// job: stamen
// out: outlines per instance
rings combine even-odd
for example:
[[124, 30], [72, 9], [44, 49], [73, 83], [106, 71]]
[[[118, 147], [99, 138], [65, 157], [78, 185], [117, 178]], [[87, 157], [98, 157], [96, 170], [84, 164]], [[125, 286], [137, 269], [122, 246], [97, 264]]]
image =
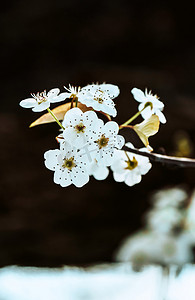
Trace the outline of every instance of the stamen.
[[71, 171], [76, 165], [74, 161], [74, 157], [72, 157], [68, 159], [64, 159], [64, 162], [62, 166], [64, 168], [66, 168]]
[[103, 134], [100, 139], [99, 138], [96, 142], [98, 145], [100, 150], [101, 148], [102, 150], [102, 148], [107, 146], [108, 144], [109, 138], [106, 138], [104, 134]]

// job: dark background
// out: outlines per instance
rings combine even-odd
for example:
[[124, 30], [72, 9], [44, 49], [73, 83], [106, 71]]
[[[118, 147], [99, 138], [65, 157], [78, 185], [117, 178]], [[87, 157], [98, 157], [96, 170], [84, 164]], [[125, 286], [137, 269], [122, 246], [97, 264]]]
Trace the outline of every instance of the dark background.
[[[4, 1], [1, 5], [1, 90], [0, 135], [1, 140], [0, 155], [0, 267], [12, 264], [32, 266], [45, 266], [54, 267], [67, 264], [82, 265], [113, 261], [113, 254], [124, 237], [141, 227], [143, 214], [150, 206], [149, 198], [153, 191], [167, 186], [182, 185], [190, 191], [194, 186], [195, 169], [183, 169], [170, 167], [156, 163], [140, 184], [131, 188], [122, 183], [115, 183], [111, 173], [107, 180], [100, 182], [93, 179], [80, 190], [73, 186], [64, 189], [53, 183], [52, 172], [46, 169], [43, 162], [43, 153], [49, 149], [58, 148], [54, 137], [59, 133], [57, 124], [44, 125], [29, 129], [28, 125], [41, 115], [18, 106], [21, 100], [29, 97], [30, 93], [58, 87], [62, 90], [64, 85], [70, 84], [83, 86], [96, 81], [117, 84], [122, 92], [116, 100], [118, 114], [115, 120], [121, 124], [137, 111], [137, 104], [130, 92], [133, 87], [152, 89], [165, 104], [164, 112], [168, 121], [166, 125], [161, 125], [159, 133], [150, 140], [155, 152], [174, 154], [177, 147], [175, 140], [180, 130], [187, 135], [190, 143], [194, 144], [195, 140], [194, 118], [195, 114], [195, 46], [194, 11], [187, 2], [167, 3], [163, 1], [113, 1], [45, 0], [25, 1]], [[136, 147], [142, 146], [136, 137], [124, 129], [125, 141], [133, 141]], [[194, 156], [193, 148], [189, 155]]]

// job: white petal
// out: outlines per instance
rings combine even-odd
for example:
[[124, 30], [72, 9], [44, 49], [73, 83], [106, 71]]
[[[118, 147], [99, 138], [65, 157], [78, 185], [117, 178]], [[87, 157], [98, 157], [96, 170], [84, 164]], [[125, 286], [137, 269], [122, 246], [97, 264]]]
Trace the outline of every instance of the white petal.
[[54, 149], [56, 150], [49, 150], [44, 153], [45, 162], [45, 166], [49, 169], [54, 171], [58, 163], [58, 157], [61, 153], [59, 149]]
[[125, 179], [125, 175], [127, 174], [123, 173], [120, 173], [122, 174], [116, 173], [114, 171], [113, 176], [115, 181], [119, 182], [123, 182]]
[[77, 187], [81, 187], [86, 184], [89, 180], [89, 176], [85, 170], [86, 169], [80, 168], [75, 167], [75, 168], [72, 169], [71, 175], [72, 183]]
[[53, 177], [54, 183], [59, 184], [60, 184], [61, 173], [62, 173], [61, 169], [57, 169], [54, 173], [54, 179]]
[[118, 133], [119, 129], [119, 127], [117, 123], [113, 121], [108, 121], [104, 126], [102, 130], [102, 134], [103, 132], [106, 136], [110, 136], [115, 135]]
[[[146, 107], [141, 113], [142, 117], [145, 119], [146, 119], [150, 118], [153, 113], [153, 111], [150, 106]], [[138, 106], [138, 110], [141, 111], [144, 107], [145, 103], [142, 103]]]
[[124, 146], [127, 146], [129, 148], [135, 149], [135, 148], [132, 143], [128, 142], [124, 144], [126, 145]]
[[55, 103], [63, 101], [66, 99], [65, 95], [62, 94], [64, 93], [61, 94], [58, 96], [50, 98], [49, 100], [51, 103]]
[[131, 92], [133, 95], [135, 100], [139, 102], [144, 102], [146, 101], [146, 97], [144, 93], [144, 92], [139, 89], [135, 88], [134, 87], [131, 91]]
[[138, 161], [138, 166], [141, 174], [144, 175], [151, 169], [152, 165], [152, 164], [148, 162], [149, 163], [141, 164], [140, 166]]
[[109, 169], [107, 167], [103, 166], [99, 166], [98, 164], [94, 164], [93, 172], [92, 174], [96, 180], [102, 180], [106, 179], [109, 173]]
[[100, 84], [99, 87], [99, 89], [107, 93], [108, 95], [111, 99], [115, 98], [119, 95], [120, 91], [118, 87], [118, 86], [111, 84]]
[[72, 184], [72, 183], [69, 173], [68, 174], [67, 170], [63, 170], [61, 173], [61, 177], [59, 178], [59, 182], [62, 187], [66, 187]]
[[166, 119], [163, 113], [159, 110], [158, 110], [155, 112], [157, 116], [158, 116], [161, 123], [165, 124], [166, 123]]
[[137, 172], [131, 171], [130, 171], [127, 176], [125, 180], [125, 182], [128, 186], [132, 186], [140, 182], [141, 180], [141, 175], [136, 173]]
[[76, 144], [75, 143], [75, 139], [77, 138], [77, 134], [75, 129], [73, 127], [70, 127], [66, 128], [63, 132], [63, 136], [66, 142], [67, 142], [72, 145]]
[[116, 136], [117, 142], [115, 146], [119, 149], [120, 149], [124, 146], [125, 142], [125, 140], [123, 136], [119, 135]]
[[64, 119], [62, 123], [64, 127], [71, 125], [73, 125], [73, 126], [79, 123], [82, 115], [83, 114], [81, 110], [79, 108], [75, 107], [76, 108], [73, 108], [67, 111], [65, 115]]
[[51, 98], [55, 97], [59, 94], [60, 90], [59, 88], [53, 88], [55, 89], [51, 89], [47, 94], [47, 97], [50, 98], [51, 96]]
[[44, 102], [40, 103], [42, 104], [36, 104], [36, 106], [31, 110], [34, 112], [40, 112], [46, 109], [50, 106], [50, 102], [48, 101]]
[[23, 100], [19, 103], [21, 107], [26, 108], [30, 108], [34, 107], [37, 103], [37, 101], [33, 98], [28, 98]]

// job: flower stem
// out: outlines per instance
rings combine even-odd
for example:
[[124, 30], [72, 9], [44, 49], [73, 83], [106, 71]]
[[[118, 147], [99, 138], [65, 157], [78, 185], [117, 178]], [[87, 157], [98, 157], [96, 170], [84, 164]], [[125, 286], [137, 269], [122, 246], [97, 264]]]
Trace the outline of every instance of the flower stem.
[[121, 128], [127, 126], [129, 124], [138, 117], [141, 113], [146, 107], [146, 106], [141, 110], [139, 111], [128, 120], [124, 123], [120, 125]]
[[47, 108], [47, 110], [52, 116], [60, 127], [64, 130], [65, 130], [65, 129], [58, 119], [57, 118], [49, 108]]

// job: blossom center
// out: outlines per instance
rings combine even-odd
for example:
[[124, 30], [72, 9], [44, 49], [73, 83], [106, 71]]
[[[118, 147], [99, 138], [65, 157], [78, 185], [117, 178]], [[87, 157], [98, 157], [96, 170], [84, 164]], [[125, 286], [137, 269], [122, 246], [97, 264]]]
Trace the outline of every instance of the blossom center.
[[128, 160], [124, 161], [127, 163], [127, 167], [125, 167], [125, 169], [131, 170], [135, 169], [138, 165], [138, 162], [135, 158], [134, 156], [133, 159], [130, 159], [128, 156]]
[[108, 144], [109, 138], [106, 138], [104, 134], [103, 134], [100, 139], [99, 138], [96, 142], [98, 145], [100, 150], [101, 148], [102, 150], [102, 148], [107, 146]]
[[78, 101], [78, 99], [77, 94], [71, 94], [70, 98], [74, 101]]
[[153, 103], [149, 101], [145, 103], [144, 108], [145, 108], [150, 106], [152, 111], [153, 107]]
[[36, 101], [37, 101], [38, 105], [39, 105], [44, 102], [47, 102], [47, 98], [46, 91], [40, 93], [39, 92], [36, 94], [31, 94]]
[[94, 97], [94, 100], [101, 104], [105, 101], [100, 97]]
[[82, 133], [80, 132], [84, 133], [86, 126], [84, 126], [84, 125], [82, 122], [80, 123], [74, 127], [78, 133]]
[[72, 158], [64, 159], [64, 162], [62, 166], [63, 168], [67, 168], [68, 170], [72, 170], [72, 168], [76, 166], [75, 162], [74, 161], [74, 157], [70, 157]]

